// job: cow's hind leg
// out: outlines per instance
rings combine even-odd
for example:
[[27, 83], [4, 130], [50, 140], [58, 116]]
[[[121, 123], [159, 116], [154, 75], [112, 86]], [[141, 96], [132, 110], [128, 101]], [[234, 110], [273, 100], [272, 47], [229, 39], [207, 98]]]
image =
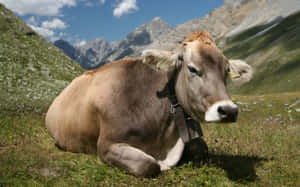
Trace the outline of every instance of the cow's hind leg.
[[109, 147], [107, 152], [103, 155], [102, 156], [103, 160], [113, 165], [126, 170], [130, 172], [132, 174], [137, 176], [150, 177], [156, 175], [160, 172], [160, 167], [155, 159], [141, 150], [128, 145], [128, 144], [119, 143], [117, 144], [113, 144]]

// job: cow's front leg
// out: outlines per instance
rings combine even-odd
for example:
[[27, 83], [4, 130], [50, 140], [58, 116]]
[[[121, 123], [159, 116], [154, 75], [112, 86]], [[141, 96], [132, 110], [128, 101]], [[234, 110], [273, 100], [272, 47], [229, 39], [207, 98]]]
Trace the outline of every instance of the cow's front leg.
[[104, 161], [108, 163], [128, 171], [132, 174], [137, 176], [150, 177], [155, 175], [159, 173], [160, 171], [160, 167], [156, 160], [151, 156], [147, 154], [141, 150], [124, 143], [118, 143], [114, 144], [111, 144], [106, 152], [102, 155], [101, 156]]

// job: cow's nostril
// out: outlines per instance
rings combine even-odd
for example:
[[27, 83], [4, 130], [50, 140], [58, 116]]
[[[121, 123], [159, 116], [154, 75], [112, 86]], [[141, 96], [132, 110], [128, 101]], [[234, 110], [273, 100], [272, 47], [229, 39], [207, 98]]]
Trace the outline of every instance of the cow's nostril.
[[222, 121], [235, 122], [237, 119], [238, 113], [238, 109], [237, 107], [227, 106], [219, 106], [217, 112], [218, 110], [218, 112], [222, 119]]
[[218, 110], [218, 113], [222, 115], [226, 115], [226, 112], [224, 107], [223, 106], [219, 106], [217, 112]]

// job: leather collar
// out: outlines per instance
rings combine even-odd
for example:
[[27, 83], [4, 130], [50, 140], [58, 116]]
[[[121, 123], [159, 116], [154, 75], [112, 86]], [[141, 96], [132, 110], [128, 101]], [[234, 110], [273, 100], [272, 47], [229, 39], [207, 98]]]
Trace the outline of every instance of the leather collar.
[[167, 96], [169, 99], [171, 103], [170, 110], [171, 113], [175, 115], [175, 124], [179, 132], [179, 134], [182, 139], [184, 143], [187, 143], [204, 135], [203, 134], [200, 124], [189, 116], [180, 105], [177, 98], [175, 89], [176, 81], [178, 75], [178, 71], [176, 70], [170, 74], [168, 83], [167, 84], [169, 94]]

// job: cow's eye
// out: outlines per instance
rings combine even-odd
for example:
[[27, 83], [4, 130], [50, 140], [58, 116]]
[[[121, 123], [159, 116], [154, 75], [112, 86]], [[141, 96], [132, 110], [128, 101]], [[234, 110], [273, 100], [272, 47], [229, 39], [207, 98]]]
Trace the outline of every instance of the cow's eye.
[[226, 78], [230, 72], [230, 67], [228, 66], [230, 65], [226, 66], [225, 72]]
[[191, 73], [195, 75], [202, 76], [202, 72], [193, 66], [189, 65], [188, 64], [188, 68]]
[[230, 68], [231, 67], [227, 66], [226, 71], [228, 73], [230, 73]]

